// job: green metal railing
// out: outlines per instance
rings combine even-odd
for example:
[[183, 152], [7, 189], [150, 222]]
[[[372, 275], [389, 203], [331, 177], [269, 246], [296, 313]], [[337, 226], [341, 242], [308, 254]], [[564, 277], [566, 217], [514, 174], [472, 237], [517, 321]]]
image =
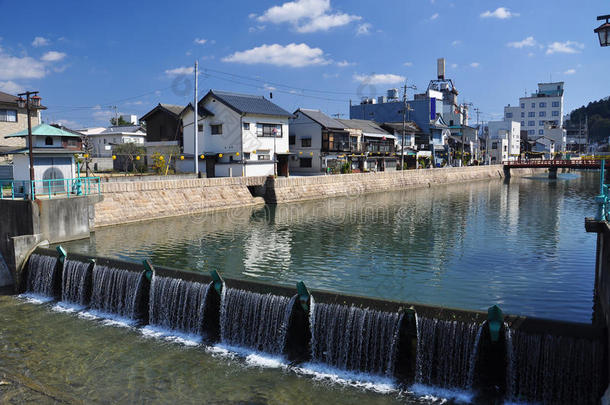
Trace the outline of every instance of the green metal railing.
[[598, 205], [598, 211], [596, 220], [601, 221], [608, 221], [609, 217], [609, 211], [610, 197], [608, 191], [608, 185], [604, 184], [605, 180], [605, 160], [602, 159], [600, 166], [600, 194], [594, 198]]
[[31, 195], [32, 199], [41, 198], [65, 197], [69, 198], [73, 196], [85, 196], [95, 194], [101, 194], [101, 182], [100, 177], [80, 177], [78, 178], [56, 179], [36, 180], [32, 181], [22, 180], [0, 180], [0, 199], [26, 199]]

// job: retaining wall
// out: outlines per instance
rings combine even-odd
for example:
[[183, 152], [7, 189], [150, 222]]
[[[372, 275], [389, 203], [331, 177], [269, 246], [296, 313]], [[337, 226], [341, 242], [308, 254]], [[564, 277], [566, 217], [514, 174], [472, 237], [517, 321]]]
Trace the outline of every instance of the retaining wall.
[[101, 188], [104, 200], [95, 206], [95, 215], [94, 226], [99, 227], [160, 218], [199, 213], [222, 209], [264, 204], [263, 198], [253, 196], [248, 187], [260, 187], [265, 181], [264, 177], [238, 177], [234, 178], [216, 178], [114, 182], [102, 183]]
[[[324, 176], [316, 176], [267, 179], [265, 199], [267, 203], [282, 203], [340, 196], [355, 196], [361, 194], [405, 189], [415, 187], [427, 187], [440, 184], [459, 183], [468, 181], [505, 178], [502, 164], [489, 166], [476, 166], [457, 168], [426, 169], [399, 171], [391, 171], [372, 173], [364, 173]], [[514, 169], [510, 171], [512, 176], [525, 176], [546, 171], [546, 169]]]

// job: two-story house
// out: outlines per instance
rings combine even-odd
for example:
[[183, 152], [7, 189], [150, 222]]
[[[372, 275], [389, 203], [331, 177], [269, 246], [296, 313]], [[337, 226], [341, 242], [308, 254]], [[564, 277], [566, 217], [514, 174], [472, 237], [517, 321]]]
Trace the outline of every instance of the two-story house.
[[[26, 144], [23, 139], [15, 137], [11, 138], [4, 138], [5, 135], [13, 134], [28, 127], [27, 114], [26, 108], [19, 108], [17, 101], [18, 97], [4, 92], [0, 92], [0, 150], [5, 151], [14, 148], [22, 147]], [[40, 123], [40, 111], [31, 111], [31, 123], [33, 127]]]
[[184, 159], [179, 162], [178, 170], [183, 171], [192, 171], [194, 166], [193, 157], [199, 160], [199, 172], [205, 172], [207, 177], [226, 177], [276, 175], [288, 176], [289, 147], [288, 141], [290, 113], [262, 96], [225, 92], [211, 89], [198, 103], [198, 143], [196, 152], [194, 145], [194, 109], [185, 109], [182, 116], [184, 139]]

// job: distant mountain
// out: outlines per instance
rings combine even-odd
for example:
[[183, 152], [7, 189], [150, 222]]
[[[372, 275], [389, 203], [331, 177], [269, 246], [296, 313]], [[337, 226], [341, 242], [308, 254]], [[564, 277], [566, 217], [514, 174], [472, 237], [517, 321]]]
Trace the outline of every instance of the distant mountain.
[[610, 137], [610, 96], [597, 101], [591, 102], [587, 105], [574, 110], [570, 114], [570, 123], [573, 125], [578, 126], [580, 121], [585, 122], [585, 117], [588, 117], [588, 129], [590, 142], [608, 142], [608, 138]]

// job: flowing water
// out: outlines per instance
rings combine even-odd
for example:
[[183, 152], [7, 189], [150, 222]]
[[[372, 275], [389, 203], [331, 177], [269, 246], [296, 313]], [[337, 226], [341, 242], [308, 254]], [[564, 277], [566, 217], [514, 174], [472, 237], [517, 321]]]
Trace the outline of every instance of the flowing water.
[[151, 282], [149, 309], [149, 321], [151, 325], [171, 330], [183, 332], [190, 335], [201, 336], [204, 322], [204, 308], [208, 291], [210, 287], [208, 284], [204, 284], [166, 277], [161, 277], [154, 275]]
[[151, 259], [155, 264], [204, 272], [217, 270], [227, 277], [266, 281], [292, 286], [301, 279], [310, 287], [352, 294], [482, 311], [496, 303], [507, 313], [589, 323], [592, 313], [596, 237], [584, 231], [584, 217], [595, 215], [597, 209], [594, 198], [598, 193], [598, 172], [581, 172], [576, 174], [561, 174], [555, 181], [544, 177], [514, 178], [508, 183], [498, 180], [482, 181], [265, 207], [248, 208], [102, 228], [88, 239], [63, 244], [68, 251], [133, 260]]
[[96, 265], [93, 271], [93, 281], [91, 303], [91, 308], [105, 314], [112, 314], [132, 320], [136, 319], [141, 297], [143, 280], [144, 276], [143, 273], [114, 268], [101, 265]]
[[254, 350], [272, 354], [283, 354], [286, 332], [289, 316], [294, 300], [286, 297], [269, 294], [260, 294], [237, 289], [225, 288], [222, 296], [220, 325], [221, 329], [221, 341], [226, 344], [246, 347]]
[[374, 374], [391, 376], [394, 370], [399, 325], [402, 316], [396, 313], [390, 313], [342, 305], [317, 303], [313, 308], [314, 318], [312, 332], [312, 357], [313, 361], [327, 364], [343, 370], [358, 371]]
[[27, 277], [26, 293], [34, 294], [49, 298], [53, 297], [54, 293], [53, 291], [56, 274], [56, 270], [57, 258], [38, 254], [32, 254], [29, 260], [28, 266]]
[[62, 279], [62, 302], [84, 306], [88, 305], [88, 287], [87, 283], [88, 271], [90, 264], [74, 260], [66, 259], [64, 265]]

